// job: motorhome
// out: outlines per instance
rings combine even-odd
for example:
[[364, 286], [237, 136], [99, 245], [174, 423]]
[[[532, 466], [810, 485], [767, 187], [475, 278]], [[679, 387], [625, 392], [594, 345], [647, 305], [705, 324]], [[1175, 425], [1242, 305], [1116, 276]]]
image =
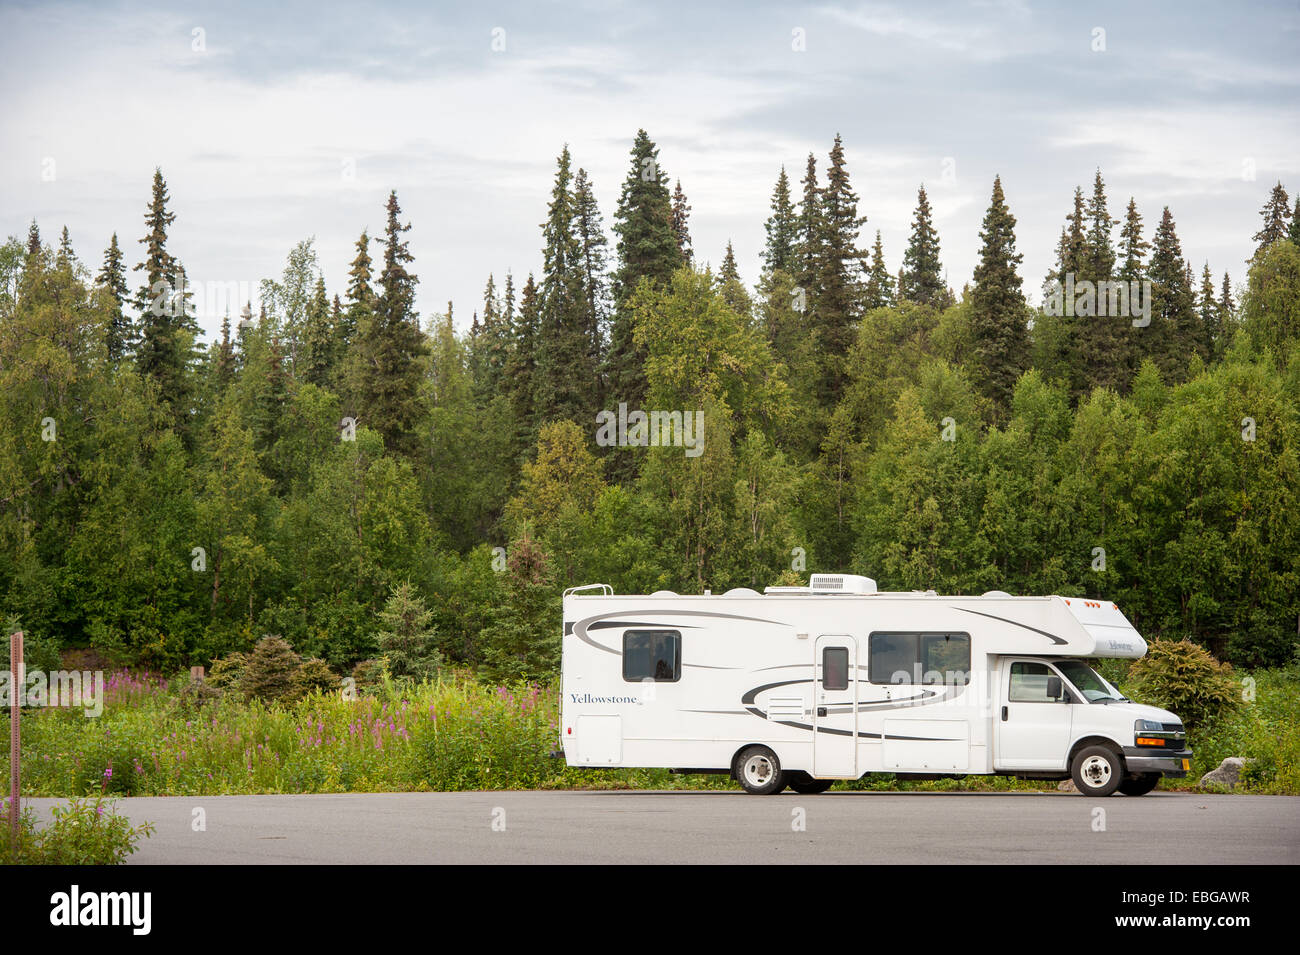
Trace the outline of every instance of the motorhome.
[[807, 587], [741, 588], [718, 595], [617, 595], [603, 583], [564, 592], [560, 740], [566, 762], [574, 767], [659, 767], [681, 772], [728, 772], [751, 794], [823, 792], [837, 780], [855, 780], [869, 773], [890, 773], [905, 778], [995, 774], [1047, 780], [1070, 779], [1084, 795], [1145, 795], [1163, 778], [1186, 775], [1191, 755], [1181, 720], [1174, 713], [1128, 700], [1086, 661], [1101, 658], [1138, 659], [1147, 644], [1113, 602], [1058, 596], [944, 596], [930, 592], [879, 593], [871, 578], [842, 574], [813, 574]]

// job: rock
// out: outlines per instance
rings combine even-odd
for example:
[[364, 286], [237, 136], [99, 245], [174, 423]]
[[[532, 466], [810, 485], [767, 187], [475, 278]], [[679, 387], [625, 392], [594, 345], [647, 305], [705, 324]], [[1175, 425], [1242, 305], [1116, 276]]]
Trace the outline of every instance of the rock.
[[1230, 789], [1236, 786], [1243, 768], [1250, 760], [1237, 757], [1229, 757], [1224, 759], [1217, 768], [1205, 774], [1199, 781], [1199, 786], [1216, 785], [1223, 786]]
[[1058, 791], [1069, 793], [1077, 792], [1077, 789], [1072, 780], [1068, 779], [1059, 782], [1057, 787]]

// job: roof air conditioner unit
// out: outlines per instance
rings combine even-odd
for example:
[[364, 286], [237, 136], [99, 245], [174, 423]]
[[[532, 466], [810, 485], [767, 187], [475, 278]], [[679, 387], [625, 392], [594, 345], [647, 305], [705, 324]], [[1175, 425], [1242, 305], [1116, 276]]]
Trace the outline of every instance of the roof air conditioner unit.
[[878, 591], [875, 580], [864, 576], [840, 574], [812, 574], [810, 584], [810, 590], [814, 593], [859, 594], [874, 594]]

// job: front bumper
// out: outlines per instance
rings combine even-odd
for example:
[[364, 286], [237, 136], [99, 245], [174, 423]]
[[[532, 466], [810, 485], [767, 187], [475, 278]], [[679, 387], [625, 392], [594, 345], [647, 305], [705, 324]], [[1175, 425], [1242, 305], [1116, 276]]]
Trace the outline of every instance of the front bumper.
[[1123, 747], [1123, 753], [1127, 770], [1131, 773], [1159, 773], [1166, 777], [1179, 778], [1186, 776], [1190, 770], [1190, 763], [1193, 752], [1189, 749], [1175, 751], [1150, 747]]

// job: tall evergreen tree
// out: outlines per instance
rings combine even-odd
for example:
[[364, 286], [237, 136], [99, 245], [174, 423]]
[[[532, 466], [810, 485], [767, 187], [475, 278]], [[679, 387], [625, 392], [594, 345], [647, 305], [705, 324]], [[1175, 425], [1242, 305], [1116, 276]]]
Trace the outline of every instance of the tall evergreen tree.
[[1271, 191], [1269, 197], [1260, 213], [1264, 223], [1260, 230], [1251, 237], [1258, 243], [1256, 254], [1266, 249], [1275, 242], [1287, 238], [1289, 233], [1288, 222], [1292, 214], [1288, 193], [1279, 180]]
[[1148, 272], [1151, 283], [1151, 326], [1140, 331], [1155, 333], [1138, 340], [1151, 342], [1139, 358], [1149, 356], [1154, 359], [1165, 382], [1179, 382], [1185, 380], [1187, 364], [1192, 356], [1201, 350], [1197, 333], [1194, 293], [1188, 281], [1188, 270], [1183, 258], [1175, 224], [1169, 208], [1165, 207], [1153, 240], [1153, 250]]
[[939, 237], [934, 227], [932, 210], [923, 184], [918, 191], [918, 202], [908, 246], [904, 254], [902, 271], [900, 275], [899, 297], [904, 300], [941, 309], [949, 303], [950, 295], [943, 278], [940, 257]]
[[1216, 299], [1216, 291], [1208, 260], [1203, 266], [1199, 299], [1199, 322], [1198, 333], [1202, 352], [1209, 357], [1219, 353], [1222, 345], [1223, 330], [1219, 305]]
[[[1108, 213], [1104, 181], [1097, 169], [1092, 192], [1085, 210], [1086, 232], [1084, 236], [1077, 281], [1092, 282], [1096, 295], [1095, 304], [1085, 299], [1085, 308], [1092, 314], [1076, 315], [1077, 320], [1066, 325], [1075, 331], [1070, 338], [1075, 353], [1070, 364], [1081, 373], [1075, 384], [1076, 396], [1101, 385], [1123, 393], [1128, 387], [1132, 325], [1132, 316], [1118, 307], [1122, 301], [1108, 294], [1106, 286], [1114, 277], [1117, 255], [1111, 237], [1112, 229], [1119, 222]], [[1075, 216], [1078, 211], [1076, 191]]]
[[799, 223], [791, 196], [789, 179], [783, 165], [771, 199], [771, 214], [765, 223], [766, 243], [763, 255], [764, 270], [769, 273], [779, 269], [793, 275], [796, 267], [795, 260], [799, 236]]
[[[625, 401], [635, 408], [644, 400], [646, 388], [644, 366], [646, 349], [636, 343], [633, 333], [633, 316], [627, 305], [638, 284], [645, 279], [658, 286], [665, 286], [672, 274], [683, 262], [672, 225], [672, 210], [666, 175], [659, 166], [657, 148], [644, 129], [638, 131], [631, 152], [631, 166], [622, 187], [615, 219], [618, 265], [614, 277], [613, 289], [615, 310], [605, 371], [605, 380], [611, 401]], [[633, 458], [625, 454], [620, 460]]]
[[540, 322], [540, 296], [533, 276], [530, 272], [523, 288], [509, 356], [506, 366], [506, 379], [516, 431], [514, 445], [516, 460], [524, 460], [535, 444], [538, 425], [534, 401], [536, 370], [536, 353]]
[[1011, 397], [1018, 379], [1028, 365], [1028, 334], [1022, 280], [1017, 270], [1024, 257], [1015, 250], [1015, 216], [1007, 209], [1000, 176], [995, 178], [990, 205], [983, 220], [980, 259], [974, 273], [974, 288], [970, 296], [971, 308], [972, 361], [968, 364], [980, 389], [1004, 418], [1009, 413]]
[[679, 178], [676, 182], [672, 197], [671, 216], [672, 228], [680, 255], [683, 263], [690, 264], [693, 259], [692, 244], [689, 229], [689, 216], [691, 208], [684, 193]]
[[[584, 333], [587, 340], [588, 361], [592, 369], [599, 369], [604, 358], [609, 314], [608, 243], [599, 208], [590, 180], [584, 169], [580, 168], [574, 178], [574, 208], [573, 231], [577, 239], [584, 311]], [[507, 275], [505, 318], [507, 324], [513, 320], [514, 298], [512, 279]], [[593, 386], [591, 396], [598, 399], [601, 388]]]
[[56, 256], [56, 263], [58, 267], [74, 268], [76, 263], [76, 255], [71, 243], [68, 227], [64, 225], [61, 231], [60, 240]]
[[823, 254], [822, 245], [825, 235], [821, 190], [818, 184], [815, 156], [810, 152], [806, 163], [805, 176], [801, 181], [802, 195], [797, 218], [797, 242], [795, 252], [795, 268], [793, 275], [797, 286], [804, 291], [806, 299], [810, 302], [816, 298], [816, 283], [820, 273]]
[[1151, 244], [1144, 240], [1142, 232], [1142, 218], [1136, 207], [1135, 200], [1131, 197], [1128, 204], [1120, 235], [1120, 252], [1124, 258], [1118, 273], [1118, 279], [1128, 282], [1140, 281], [1144, 276], [1144, 260]]
[[1290, 226], [1288, 236], [1289, 240], [1300, 249], [1300, 194], [1298, 194], [1296, 200], [1295, 207], [1292, 213]]
[[860, 315], [861, 285], [864, 251], [858, 247], [859, 231], [867, 217], [858, 215], [858, 198], [850, 183], [841, 137], [837, 133], [829, 158], [826, 184], [821, 194], [821, 217], [824, 230], [821, 250], [820, 269], [817, 280], [814, 318], [825, 362], [824, 395], [828, 407], [837, 402], [847, 380], [846, 361]]
[[104, 255], [102, 267], [96, 277], [96, 285], [104, 291], [108, 298], [108, 321], [106, 331], [106, 345], [110, 362], [116, 363], [128, 355], [132, 346], [132, 322], [123, 310], [129, 293], [125, 274], [124, 257], [118, 243], [116, 232], [114, 232]]
[[136, 363], [140, 374], [156, 384], [160, 398], [170, 406], [173, 425], [182, 436], [188, 436], [191, 387], [189, 380], [193, 341], [197, 333], [186, 298], [184, 270], [167, 249], [168, 230], [176, 216], [166, 208], [170, 195], [160, 169], [155, 169], [151, 199], [145, 219], [147, 230], [140, 242], [145, 246], [145, 258], [135, 269], [144, 273], [144, 281], [137, 295], [136, 305], [140, 313]]
[[1066, 223], [1058, 243], [1056, 268], [1048, 279], [1066, 285], [1067, 275], [1073, 275], [1077, 281], [1084, 276], [1088, 260], [1088, 233], [1087, 229], [1088, 217], [1084, 196], [1081, 187], [1076, 187], [1073, 199], [1073, 208], [1066, 218]]
[[726, 303], [747, 320], [751, 317], [752, 303], [741, 279], [736, 261], [732, 242], [728, 241], [718, 279], [719, 289]]
[[868, 270], [863, 299], [865, 309], [869, 310], [882, 307], [888, 307], [895, 304], [895, 281], [884, 261], [881, 234], [878, 229], [871, 253], [871, 261]]
[[544, 259], [541, 290], [539, 334], [536, 345], [535, 409], [541, 423], [559, 419], [586, 420], [595, 413], [595, 368], [592, 360], [580, 244], [574, 232], [575, 210], [569, 149], [565, 146], [560, 156], [546, 221], [543, 225]]
[[1086, 214], [1088, 225], [1085, 243], [1083, 276], [1095, 282], [1105, 282], [1112, 278], [1116, 261], [1116, 252], [1111, 237], [1112, 228], [1119, 222], [1108, 214], [1104, 182], [1099, 169], [1095, 173], [1093, 192], [1087, 204]]
[[403, 236], [411, 227], [400, 223], [401, 211], [396, 194], [393, 190], [388, 200], [384, 244], [384, 265], [380, 278], [380, 291], [374, 301], [374, 312], [364, 331], [363, 358], [359, 386], [358, 420], [384, 436], [386, 448], [406, 454], [414, 453], [416, 444], [415, 425], [420, 413], [419, 383], [422, 377], [421, 359], [428, 351], [414, 308], [415, 285], [419, 279], [407, 269], [414, 259]]
[[329, 387], [333, 380], [337, 356], [335, 352], [336, 337], [330, 305], [323, 277], [318, 275], [308, 306], [304, 332], [303, 368], [299, 376], [304, 380], [321, 388]]
[[1235, 311], [1235, 304], [1231, 289], [1231, 283], [1229, 275], [1226, 270], [1223, 275], [1219, 300], [1220, 317], [1221, 327], [1226, 329]]

